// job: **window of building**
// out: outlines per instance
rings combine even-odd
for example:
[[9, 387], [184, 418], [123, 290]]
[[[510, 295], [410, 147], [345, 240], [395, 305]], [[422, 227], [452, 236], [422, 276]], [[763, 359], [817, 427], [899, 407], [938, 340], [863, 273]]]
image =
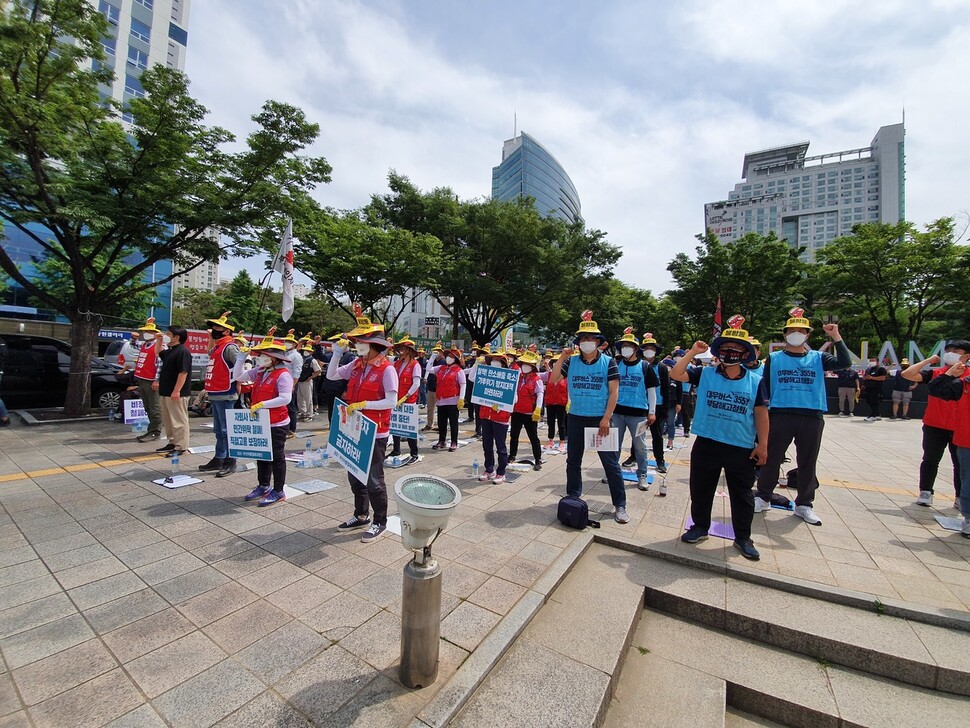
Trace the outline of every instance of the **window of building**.
[[99, 5], [99, 11], [104, 14], [109, 23], [115, 25], [119, 25], [120, 15], [120, 9], [109, 3], [104, 0], [100, 0]]
[[128, 54], [128, 63], [131, 65], [143, 70], [147, 69], [148, 63], [148, 54], [133, 47], [129, 47]]
[[153, 9], [153, 0], [133, 0], [135, 3], [147, 8], [148, 9]]
[[127, 93], [137, 97], [143, 97], [145, 94], [140, 81], [137, 77], [130, 74], [126, 74], [125, 86], [124, 90]]
[[187, 31], [177, 26], [174, 23], [170, 23], [169, 28], [169, 37], [173, 40], [184, 46], [187, 46]]
[[109, 55], [114, 56], [116, 52], [116, 46], [117, 40], [114, 36], [107, 35], [102, 38], [102, 45], [105, 53]]
[[145, 43], [149, 43], [151, 30], [149, 26], [133, 18], [132, 17], [130, 32], [132, 37], [136, 38], [145, 42]]

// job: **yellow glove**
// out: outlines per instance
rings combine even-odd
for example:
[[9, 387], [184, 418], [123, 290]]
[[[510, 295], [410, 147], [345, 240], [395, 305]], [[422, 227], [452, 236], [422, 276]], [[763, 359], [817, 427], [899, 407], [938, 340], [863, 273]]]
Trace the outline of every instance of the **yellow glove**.
[[541, 408], [537, 407], [534, 411], [532, 415], [532, 421], [537, 423], [541, 421], [542, 412]]
[[408, 397], [401, 397], [397, 402], [396, 407], [399, 408], [406, 402], [407, 398]]
[[249, 410], [251, 414], [255, 414], [264, 407], [264, 402], [257, 402], [250, 407]]
[[570, 409], [571, 401], [567, 401], [567, 402], [565, 410], [567, 414], [569, 413]]
[[497, 404], [493, 404], [491, 407], [492, 410], [496, 412], [499, 412], [500, 410], [500, 406]]
[[463, 409], [465, 404], [464, 400], [463, 399], [459, 399], [457, 403], [457, 406], [459, 410]]
[[344, 350], [348, 349], [350, 342], [347, 338], [342, 338], [337, 341], [336, 346]]
[[360, 401], [352, 404], [348, 404], [346, 409], [348, 414], [351, 414], [356, 411], [361, 410], [366, 406], [367, 402], [365, 401]]

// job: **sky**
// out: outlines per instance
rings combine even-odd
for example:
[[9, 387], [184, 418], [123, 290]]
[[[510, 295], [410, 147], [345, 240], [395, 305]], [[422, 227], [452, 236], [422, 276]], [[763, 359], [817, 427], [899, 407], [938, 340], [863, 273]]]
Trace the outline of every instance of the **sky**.
[[[322, 129], [310, 153], [324, 156], [333, 167], [332, 180], [314, 193], [321, 204], [339, 209], [358, 208], [385, 191], [389, 169], [405, 175], [421, 188], [450, 187], [464, 200], [489, 196], [492, 167], [500, 164], [502, 143], [513, 136], [514, 124], [540, 141], [563, 165], [578, 190], [587, 227], [602, 230], [624, 252], [615, 274], [626, 283], [661, 293], [673, 285], [665, 266], [679, 252], [692, 253], [703, 230], [703, 204], [725, 198], [739, 180], [744, 152], [808, 140], [810, 155], [868, 146], [878, 127], [900, 122], [906, 112], [906, 218], [921, 225], [944, 215], [965, 219], [970, 208], [970, 185], [961, 175], [970, 165], [967, 128], [970, 117], [970, 0], [860, 0], [719, 2], [700, 0], [617, 2], [469, 0], [196, 0], [191, 8], [186, 69], [193, 95], [210, 110], [209, 121], [243, 136], [253, 127], [250, 118], [267, 98], [299, 105]], [[245, 267], [259, 278], [262, 260], [223, 262], [219, 275], [226, 279]]]

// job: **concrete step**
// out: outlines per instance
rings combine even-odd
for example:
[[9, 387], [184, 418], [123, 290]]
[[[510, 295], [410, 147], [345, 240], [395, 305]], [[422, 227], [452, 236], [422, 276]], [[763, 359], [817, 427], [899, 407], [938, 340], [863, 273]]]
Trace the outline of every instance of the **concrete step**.
[[616, 691], [611, 701], [603, 724], [604, 728], [720, 728], [725, 724], [726, 684], [724, 680], [660, 656], [635, 644], [629, 648]]
[[725, 712], [724, 724], [725, 728], [785, 728], [782, 725], [758, 716], [730, 707]]
[[812, 727], [909, 728], [913, 726], [931, 725], [935, 728], [964, 727], [970, 714], [970, 699], [913, 686], [899, 681], [874, 676], [753, 641], [741, 636], [646, 609], [635, 633], [632, 645], [650, 650], [650, 654], [725, 681], [727, 705], [793, 728]]

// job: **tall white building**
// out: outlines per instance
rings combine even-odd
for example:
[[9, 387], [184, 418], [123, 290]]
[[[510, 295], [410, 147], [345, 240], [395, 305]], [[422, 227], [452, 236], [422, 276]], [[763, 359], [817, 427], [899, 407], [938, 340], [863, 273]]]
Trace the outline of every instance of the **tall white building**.
[[406, 333], [420, 343], [439, 339], [450, 340], [453, 328], [451, 316], [430, 292], [409, 289], [405, 297], [395, 296], [391, 298], [387, 319], [392, 320], [397, 313], [403, 310], [394, 327], [397, 333]]
[[173, 291], [183, 288], [187, 288], [215, 293], [220, 284], [219, 273], [219, 262], [203, 261], [196, 267], [189, 271], [176, 276], [172, 281]]
[[849, 234], [854, 225], [866, 222], [895, 223], [905, 219], [905, 182], [904, 127], [902, 123], [881, 127], [867, 147], [811, 156], [807, 156], [809, 141], [747, 153], [744, 158], [741, 180], [726, 199], [705, 204], [705, 227], [723, 242], [733, 241], [750, 232], [765, 234], [771, 231], [794, 246], [804, 246], [803, 260], [813, 261], [817, 250], [838, 237]]

